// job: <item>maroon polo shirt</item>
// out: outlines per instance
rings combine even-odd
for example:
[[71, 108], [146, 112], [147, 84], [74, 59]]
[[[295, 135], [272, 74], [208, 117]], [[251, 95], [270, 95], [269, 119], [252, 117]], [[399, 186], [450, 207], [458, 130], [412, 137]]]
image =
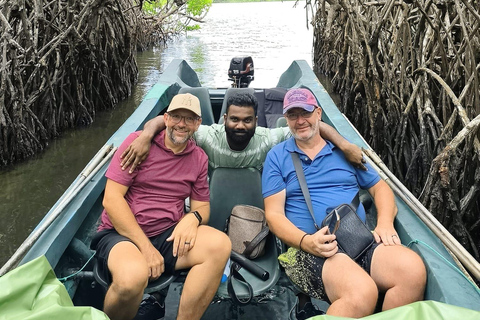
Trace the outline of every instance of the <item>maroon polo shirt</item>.
[[[208, 165], [208, 159], [205, 153], [193, 140], [189, 140], [185, 149], [182, 153], [175, 154], [165, 147], [165, 129], [153, 139], [149, 155], [130, 175], [127, 170], [121, 170], [121, 161], [120, 156], [132, 141], [139, 136], [140, 132], [131, 133], [115, 153], [106, 173], [106, 177], [116, 182], [129, 187], [125, 198], [135, 216], [137, 222], [147, 236], [151, 237], [159, 234], [178, 222], [184, 214], [184, 200], [189, 196], [192, 200], [203, 201], [209, 201], [209, 191], [207, 179]], [[114, 228], [104, 209], [102, 213], [101, 222], [98, 231]]]

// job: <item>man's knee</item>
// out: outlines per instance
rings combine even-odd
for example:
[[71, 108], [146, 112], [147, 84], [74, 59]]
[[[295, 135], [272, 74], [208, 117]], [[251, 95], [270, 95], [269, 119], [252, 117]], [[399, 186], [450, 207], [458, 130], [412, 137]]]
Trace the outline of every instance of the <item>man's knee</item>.
[[205, 248], [208, 252], [208, 258], [223, 260], [227, 259], [230, 255], [231, 251], [231, 242], [228, 236], [224, 233], [213, 228], [209, 228], [207, 235], [208, 238], [206, 242], [206, 248]]
[[378, 297], [378, 289], [374, 281], [369, 276], [367, 280], [366, 278], [355, 290], [351, 290], [345, 294], [345, 300], [351, 305], [352, 309], [356, 311], [358, 317], [361, 317], [369, 315], [373, 313], [375, 309], [377, 303]]
[[396, 267], [396, 275], [397, 282], [405, 284], [413, 284], [411, 283], [421, 284], [425, 285], [426, 281], [426, 269], [422, 259], [419, 255], [412, 250], [404, 247], [402, 247], [399, 253], [395, 253], [397, 263], [395, 263]]
[[147, 264], [143, 257], [132, 243], [123, 243], [113, 248], [109, 256], [108, 263], [108, 267], [112, 276], [112, 283], [110, 288], [123, 298], [131, 297], [143, 292], [147, 285], [149, 277]]

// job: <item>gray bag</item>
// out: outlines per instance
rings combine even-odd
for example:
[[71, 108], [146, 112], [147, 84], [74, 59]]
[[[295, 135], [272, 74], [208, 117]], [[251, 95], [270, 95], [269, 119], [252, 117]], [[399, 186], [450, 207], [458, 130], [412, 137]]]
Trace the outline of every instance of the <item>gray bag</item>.
[[232, 250], [250, 259], [254, 259], [263, 255], [265, 251], [266, 236], [268, 235], [269, 229], [266, 222], [264, 210], [250, 205], [236, 205], [233, 209], [228, 224], [228, 229], [227, 233], [232, 243]]

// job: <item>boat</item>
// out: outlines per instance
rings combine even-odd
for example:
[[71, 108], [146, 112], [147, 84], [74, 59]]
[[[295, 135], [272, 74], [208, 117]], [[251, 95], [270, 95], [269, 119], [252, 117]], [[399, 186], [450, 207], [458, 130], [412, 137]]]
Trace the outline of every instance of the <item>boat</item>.
[[[246, 90], [248, 85], [238, 83], [239, 88], [203, 88], [196, 73], [185, 60], [175, 59], [169, 65], [135, 111], [113, 135], [46, 215], [29, 237], [2, 269], [4, 273], [17, 265], [21, 266], [41, 256], [46, 258], [58, 277], [62, 278], [64, 286], [75, 305], [87, 305], [102, 309], [104, 288], [95, 275], [94, 253], [89, 247], [101, 213], [103, 193], [106, 181], [105, 174], [111, 156], [115, 150], [131, 132], [142, 129], [146, 121], [164, 112], [173, 96], [179, 92], [194, 92], [201, 97], [204, 123], [218, 122], [225, 109], [225, 96], [237, 90]], [[313, 92], [322, 106], [324, 121], [336, 128], [344, 137], [366, 150], [367, 158], [378, 170], [394, 191], [399, 212], [394, 223], [403, 244], [408, 245], [423, 258], [429, 275], [424, 299], [480, 312], [480, 293], [479, 289], [451, 253], [452, 248], [447, 246], [452, 241], [438, 234], [438, 224], [400, 182], [394, 178], [348, 120], [338, 109], [305, 60], [295, 60], [281, 76], [275, 89], [249, 89], [258, 94], [263, 94], [269, 90], [285, 90], [295, 87], [305, 87]], [[249, 318], [254, 319], [290, 319], [295, 300], [291, 285], [278, 266], [276, 256], [281, 247], [271, 234], [267, 251], [271, 251], [259, 265], [270, 271], [268, 285], [244, 268], [241, 272], [254, 287], [254, 297], [251, 302], [243, 306], [234, 305], [229, 298], [224, 284], [220, 287], [217, 295], [205, 314], [204, 319], [218, 318], [231, 319]], [[162, 284], [155, 289], [169, 287], [167, 298], [167, 312], [166, 319], [173, 318], [176, 310], [169, 310], [168, 306], [177, 304], [182, 281], [182, 276], [162, 277]], [[222, 200], [233, 198], [230, 187], [223, 185], [212, 191], [212, 197]], [[281, 112], [274, 113], [271, 108], [268, 115], [260, 115], [269, 119], [263, 123], [281, 125]], [[219, 175], [239, 177], [225, 180], [241, 180], [245, 171], [220, 170]], [[248, 188], [256, 193], [258, 206], [263, 206], [260, 189]], [[368, 210], [368, 223], [375, 221], [375, 210]], [[257, 181], [260, 173], [250, 169], [251, 178]], [[368, 202], [368, 196], [362, 194], [362, 201]], [[239, 287], [240, 296], [245, 295], [245, 290]], [[212, 205], [211, 216], [215, 215], [216, 208]], [[214, 180], [215, 171], [210, 180]], [[253, 70], [253, 62], [249, 69]], [[316, 302], [322, 307], [322, 302]]]

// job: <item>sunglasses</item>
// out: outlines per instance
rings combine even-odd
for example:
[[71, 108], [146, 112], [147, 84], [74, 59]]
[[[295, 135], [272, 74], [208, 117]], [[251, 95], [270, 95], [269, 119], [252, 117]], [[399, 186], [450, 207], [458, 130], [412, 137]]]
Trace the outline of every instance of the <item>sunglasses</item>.
[[333, 235], [338, 230], [340, 223], [340, 216], [336, 209], [335, 211], [335, 215], [332, 215], [332, 217], [328, 226], [329, 233]]

